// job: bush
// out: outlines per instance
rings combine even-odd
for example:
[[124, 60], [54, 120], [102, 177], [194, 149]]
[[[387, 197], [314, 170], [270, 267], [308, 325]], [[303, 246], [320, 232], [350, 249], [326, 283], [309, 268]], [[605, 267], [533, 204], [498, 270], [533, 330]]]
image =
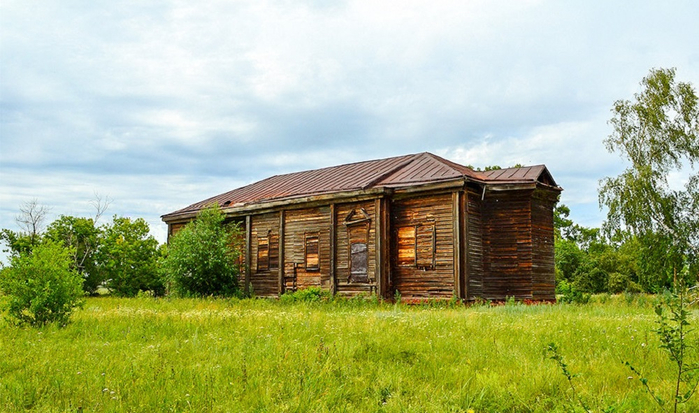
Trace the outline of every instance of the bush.
[[163, 261], [162, 268], [178, 293], [185, 296], [239, 296], [238, 279], [240, 268], [239, 260], [242, 235], [238, 227], [233, 224], [224, 224], [225, 216], [215, 205], [201, 211], [195, 220], [187, 225], [171, 238], [167, 255]]
[[590, 301], [591, 294], [583, 292], [579, 290], [575, 287], [574, 283], [570, 283], [562, 279], [556, 286], [556, 293], [560, 295], [559, 301], [563, 303], [567, 303], [586, 304]]
[[298, 290], [294, 292], [287, 292], [280, 297], [280, 301], [284, 303], [301, 302], [323, 302], [331, 300], [332, 296], [330, 292], [319, 287], [309, 287], [307, 288]]
[[4, 306], [7, 309], [10, 321], [20, 325], [26, 324], [38, 327], [55, 322], [62, 326], [67, 324], [74, 309], [83, 304], [82, 277], [71, 267], [73, 262], [72, 251], [52, 241], [47, 240], [33, 249], [31, 253], [23, 254], [12, 257], [10, 267], [0, 272], [0, 289], [6, 296]]

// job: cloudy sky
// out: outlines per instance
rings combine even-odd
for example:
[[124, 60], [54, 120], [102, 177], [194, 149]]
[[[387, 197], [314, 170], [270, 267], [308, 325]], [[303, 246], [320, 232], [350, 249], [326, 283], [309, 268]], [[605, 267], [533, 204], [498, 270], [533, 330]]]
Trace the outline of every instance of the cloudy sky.
[[618, 174], [624, 166], [617, 154], [608, 154], [603, 145], [614, 100], [632, 98], [642, 78], [654, 67], [677, 67], [677, 79], [699, 85], [699, 3], [692, 1], [580, 1], [364, 0], [138, 1], [2, 0], [0, 7], [0, 228], [18, 229], [14, 219], [21, 203], [34, 199], [51, 208], [49, 222], [61, 214], [91, 216], [95, 194], [112, 199], [107, 214], [146, 218], [155, 237], [164, 242], [166, 229], [159, 216], [205, 198], [275, 174], [426, 151], [471, 166], [545, 164], [565, 191], [561, 200], [571, 208], [575, 222], [598, 227], [605, 217], [597, 205], [598, 179]]

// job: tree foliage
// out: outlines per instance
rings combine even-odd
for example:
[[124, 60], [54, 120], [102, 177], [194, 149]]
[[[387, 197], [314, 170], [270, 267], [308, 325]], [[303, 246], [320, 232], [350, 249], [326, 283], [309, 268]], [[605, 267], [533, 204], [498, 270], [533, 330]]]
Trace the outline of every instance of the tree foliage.
[[99, 239], [99, 247], [94, 255], [100, 275], [98, 278], [105, 280], [106, 286], [113, 294], [120, 296], [133, 297], [140, 291], [149, 291], [156, 295], [164, 295], [165, 287], [158, 270], [158, 242], [153, 236], [149, 235], [149, 227], [146, 221], [141, 218], [134, 219], [114, 216], [112, 223], [103, 227]]
[[5, 304], [10, 320], [19, 324], [27, 324], [33, 326], [42, 326], [55, 322], [61, 325], [66, 325], [74, 309], [82, 304], [83, 291], [82, 286], [82, 277], [72, 269], [72, 250], [50, 240], [44, 240], [28, 253], [13, 256], [9, 267], [0, 271], [0, 290], [6, 295]]
[[95, 294], [103, 279], [100, 275], [95, 260], [95, 254], [99, 241], [101, 231], [95, 224], [95, 219], [62, 215], [47, 227], [44, 237], [52, 240], [61, 244], [72, 251], [72, 267], [84, 278], [83, 289], [89, 294]]
[[134, 219], [114, 216], [113, 223], [99, 226], [97, 222], [109, 205], [109, 199], [97, 196], [92, 203], [96, 210], [95, 216], [90, 218], [62, 215], [43, 230], [43, 221], [47, 208], [38, 206], [36, 200], [23, 204], [17, 222], [24, 230], [18, 232], [7, 229], [0, 230], [0, 241], [6, 244], [12, 257], [21, 257], [30, 255], [33, 249], [45, 242], [50, 241], [59, 245], [68, 250], [71, 258], [71, 268], [81, 275], [85, 292], [89, 294], [95, 294], [100, 286], [107, 286], [114, 294], [124, 296], [134, 296], [140, 291], [150, 291], [157, 295], [164, 294], [165, 288], [158, 269], [158, 261], [160, 256], [158, 242], [149, 233], [148, 224], [142, 218]]
[[[670, 258], [651, 263], [655, 268], [665, 272], [672, 268], [673, 274], [687, 266], [696, 266], [699, 247], [699, 175], [694, 167], [699, 160], [699, 107], [696, 92], [690, 83], [675, 82], [675, 69], [654, 69], [640, 82], [643, 90], [634, 96], [634, 101], [620, 100], [615, 103], [612, 111], [614, 116], [610, 121], [614, 131], [604, 143], [610, 152], [617, 152], [629, 162], [629, 166], [617, 177], [608, 177], [602, 180], [599, 192], [600, 204], [608, 208], [606, 228], [609, 232], [620, 231], [640, 238], [645, 241], [652, 237], [654, 243], [645, 246], [663, 245], [665, 254]], [[683, 189], [671, 184], [670, 176], [690, 171]]]
[[195, 296], [231, 296], [239, 294], [238, 277], [240, 270], [239, 262], [241, 241], [241, 234], [239, 228], [233, 223], [224, 223], [225, 217], [216, 204], [201, 211], [195, 220], [187, 225], [170, 239], [167, 256], [164, 260], [163, 267], [174, 287], [180, 294]]

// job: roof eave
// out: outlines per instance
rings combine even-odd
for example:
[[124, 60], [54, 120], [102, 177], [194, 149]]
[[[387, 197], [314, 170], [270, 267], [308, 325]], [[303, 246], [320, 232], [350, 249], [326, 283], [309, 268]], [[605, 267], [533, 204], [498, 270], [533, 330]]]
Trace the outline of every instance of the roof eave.
[[[281, 207], [312, 203], [334, 201], [341, 201], [363, 199], [369, 199], [382, 196], [387, 193], [392, 192], [389, 188], [380, 187], [377, 188], [337, 191], [286, 197], [256, 201], [234, 205], [229, 207], [222, 207], [221, 210], [228, 216], [233, 216], [242, 215], [252, 212], [258, 213], [265, 210], [271, 210]], [[177, 221], [195, 218], [198, 214], [200, 210], [191, 210], [180, 213], [173, 213], [161, 216], [162, 220], [167, 223]]]

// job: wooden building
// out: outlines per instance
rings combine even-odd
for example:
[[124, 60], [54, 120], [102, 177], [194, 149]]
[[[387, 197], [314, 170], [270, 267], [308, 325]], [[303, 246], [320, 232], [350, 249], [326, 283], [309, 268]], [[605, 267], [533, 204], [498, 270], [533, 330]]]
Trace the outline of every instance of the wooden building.
[[240, 223], [245, 232], [245, 262], [244, 283], [258, 296], [277, 296], [287, 291], [316, 285], [343, 296], [369, 292], [390, 299], [398, 290], [402, 297], [412, 299], [456, 297], [471, 300], [479, 298], [501, 300], [512, 296], [519, 299], [554, 300], [554, 249], [553, 210], [561, 190], [544, 165], [479, 172], [429, 153], [421, 153], [275, 176], [213, 197], [162, 216], [171, 235], [196, 216], [202, 208], [217, 203], [229, 218]]

